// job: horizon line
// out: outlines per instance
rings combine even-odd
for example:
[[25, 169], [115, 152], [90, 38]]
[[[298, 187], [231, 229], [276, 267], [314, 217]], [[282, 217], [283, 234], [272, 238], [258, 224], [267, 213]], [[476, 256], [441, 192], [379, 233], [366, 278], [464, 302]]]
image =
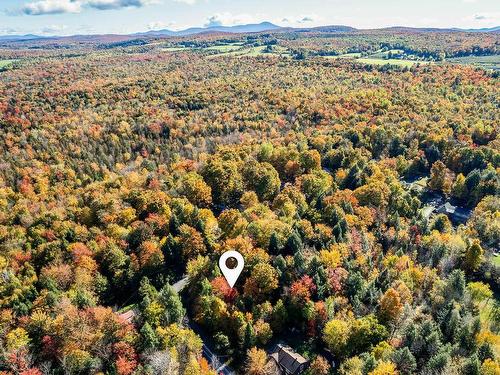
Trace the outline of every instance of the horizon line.
[[[270, 31], [276, 31], [280, 29], [302, 30], [323, 28], [328, 27], [348, 27], [354, 29], [353, 31], [359, 31], [382, 30], [396, 28], [402, 28], [420, 30], [465, 31], [463, 32], [500, 29], [500, 25], [480, 28], [466, 28], [454, 26], [441, 27], [431, 26], [408, 26], [397, 24], [388, 26], [365, 28], [356, 27], [345, 24], [327, 24], [307, 27], [287, 26], [282, 26], [276, 23], [269, 21], [263, 21], [261, 22], [236, 24], [232, 25], [190, 26], [185, 28], [175, 29], [166, 28], [152, 29], [141, 31], [126, 33], [120, 33], [108, 32], [100, 33], [96, 32], [54, 35], [46, 35], [43, 33], [12, 33], [0, 34], [0, 37], [6, 37], [10, 36], [14, 37], [33, 36], [41, 38], [63, 38], [81, 36], [130, 36], [142, 34], [153, 34], [157, 32], [167, 31], [177, 33], [193, 29], [201, 29], [208, 30], [218, 28], [230, 28], [255, 25], [270, 24], [277, 27], [276, 29], [263, 30], [251, 32], [228, 32], [228, 34], [233, 34], [256, 33]], [[199, 34], [198, 32], [191, 35]]]

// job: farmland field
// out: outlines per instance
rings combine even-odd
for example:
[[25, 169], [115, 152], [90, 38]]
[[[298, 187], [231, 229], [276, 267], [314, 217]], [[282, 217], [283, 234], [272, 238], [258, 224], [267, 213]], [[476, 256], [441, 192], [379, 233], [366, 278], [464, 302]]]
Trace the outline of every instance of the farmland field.
[[[247, 57], [270, 56], [289, 56], [289, 52], [285, 48], [278, 46], [268, 52], [267, 50], [267, 46], [238, 46], [233, 45], [229, 46], [219, 46], [209, 47], [202, 50], [216, 50], [220, 52], [220, 53], [210, 56], [213, 57], [229, 56], [236, 57]], [[232, 47], [230, 48], [224, 48], [220, 49], [220, 47]]]
[[160, 49], [163, 51], [168, 52], [172, 52], [187, 51], [191, 49], [192, 48], [181, 46], [178, 46], [174, 47], [164, 47]]
[[360, 53], [345, 53], [347, 54], [335, 55], [326, 55], [322, 56], [323, 58], [334, 59], [342, 58], [351, 59], [359, 58], [363, 55]]
[[204, 48], [204, 50], [221, 52], [221, 53], [234, 51], [242, 48], [243, 44], [241, 43], [231, 43], [233, 44], [217, 45]]
[[1, 60], [0, 58], [0, 69], [3, 68], [4, 68], [10, 65], [15, 62], [15, 60], [9, 59]]
[[[272, 46], [271, 50], [267, 51], [267, 46], [263, 45], [257, 46], [253, 46], [247, 45], [243, 42], [233, 42], [231, 43], [217, 44], [204, 47], [187, 47], [183, 46], [165, 47], [160, 50], [167, 52], [191, 51], [206, 51], [213, 52], [208, 57], [245, 57], [272, 56], [291, 57], [292, 53], [289, 48], [279, 45]], [[388, 50], [380, 50], [373, 53], [365, 54], [358, 52], [354, 52], [335, 55], [320, 55], [321, 58], [334, 60], [341, 59], [347, 59], [354, 60], [360, 63], [369, 65], [382, 66], [388, 65], [409, 68], [418, 64], [424, 65], [436, 62], [433, 60], [429, 61], [424, 58], [412, 55], [407, 58], [397, 58], [392, 56], [401, 56], [406, 57], [404, 50], [398, 49], [392, 49]], [[500, 55], [493, 55], [491, 56], [473, 56], [454, 58], [449, 58], [442, 62], [465, 65], [471, 65], [483, 68], [496, 70], [500, 69]]]
[[486, 69], [500, 70], [500, 55], [494, 55], [490, 56], [471, 56], [447, 59], [448, 62], [453, 63], [469, 65], [480, 67]]
[[333, 59], [353, 59], [358, 62], [361, 63], [380, 66], [389, 64], [390, 65], [404, 67], [411, 67], [418, 63], [424, 64], [428, 64], [430, 62], [423, 60], [413, 60], [393, 58], [388, 58], [390, 52], [395, 54], [403, 52], [401, 50], [391, 50], [382, 52], [378, 51], [372, 54], [364, 55], [361, 53], [349, 53], [338, 55], [329, 55], [321, 56], [322, 58]]
[[369, 57], [365, 58], [361, 58], [355, 60], [361, 63], [367, 64], [380, 65], [392, 65], [404, 67], [411, 67], [416, 64], [429, 64], [429, 62], [423, 61], [417, 61], [398, 59], [390, 59], [378, 58]]

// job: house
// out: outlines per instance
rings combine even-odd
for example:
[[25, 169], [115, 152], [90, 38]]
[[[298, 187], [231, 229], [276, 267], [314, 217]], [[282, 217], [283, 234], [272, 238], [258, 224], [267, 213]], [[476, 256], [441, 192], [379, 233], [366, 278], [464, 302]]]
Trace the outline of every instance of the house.
[[302, 373], [309, 367], [310, 361], [303, 357], [299, 354], [293, 351], [293, 349], [286, 345], [278, 344], [275, 349], [269, 356], [274, 359], [280, 370], [282, 374], [287, 375], [297, 375]]
[[446, 202], [446, 203], [437, 209], [437, 212], [441, 214], [453, 215], [454, 214], [456, 210], [456, 206], [451, 205], [449, 202]]
[[128, 323], [132, 323], [134, 320], [136, 315], [134, 309], [131, 309], [123, 313], [119, 314], [119, 317], [123, 319], [124, 321]]
[[446, 202], [446, 203], [438, 208], [436, 212], [440, 214], [445, 214], [455, 223], [465, 223], [471, 215], [471, 210], [470, 210], [452, 205], [450, 202]]
[[423, 193], [427, 191], [428, 191], [427, 185], [428, 179], [428, 177], [417, 177], [406, 180], [401, 180], [402, 185], [407, 189], [413, 191], [417, 193]]

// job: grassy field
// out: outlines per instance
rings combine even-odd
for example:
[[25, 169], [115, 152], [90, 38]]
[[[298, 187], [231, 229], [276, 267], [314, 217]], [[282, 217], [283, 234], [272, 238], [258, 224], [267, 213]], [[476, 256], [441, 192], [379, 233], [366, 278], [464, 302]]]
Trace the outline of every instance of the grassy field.
[[363, 57], [361, 53], [349, 53], [340, 55], [330, 56], [321, 56], [328, 59], [354, 59], [361, 63], [381, 66], [389, 64], [390, 65], [395, 65], [403, 67], [410, 67], [418, 63], [426, 64], [430, 62], [423, 61], [419, 61], [399, 59], [388, 59], [387, 56], [390, 52], [395, 53], [393, 54], [404, 52], [400, 50], [391, 50], [389, 51], [378, 51], [368, 56]]
[[241, 43], [233, 43], [231, 44], [217, 45], [204, 48], [204, 50], [215, 51], [223, 53], [228, 52], [234, 51], [242, 48], [243, 44]]
[[226, 50], [228, 51], [222, 52], [222, 51], [216, 54], [209, 55], [208, 57], [211, 58], [226, 56], [233, 56], [235, 57], [247, 54], [248, 53], [250, 49], [248, 48], [243, 48], [239, 47], [239, 48], [231, 50]]
[[364, 58], [360, 58], [355, 60], [361, 63], [373, 65], [379, 65], [381, 66], [389, 64], [390, 65], [395, 65], [403, 67], [411, 67], [416, 64], [418, 63], [423, 64], [427, 64], [430, 62], [421, 61], [417, 61], [397, 59], [389, 59], [379, 58], [368, 57]]
[[480, 67], [486, 69], [500, 70], [500, 55], [493, 55], [491, 56], [471, 56], [455, 58], [447, 59], [447, 62], [459, 64], [472, 65]]
[[371, 58], [385, 58], [389, 53], [396, 54], [401, 54], [405, 52], [402, 50], [392, 49], [394, 50], [382, 51], [378, 51], [373, 54], [370, 55]]
[[255, 57], [257, 56], [266, 54], [264, 51], [266, 50], [266, 46], [259, 46], [257, 47], [251, 47], [248, 51], [244, 56], [248, 56]]
[[[290, 52], [287, 48], [277, 45], [273, 46], [273, 52], [266, 52], [267, 46], [250, 46], [246, 45], [242, 42], [235, 42], [226, 44], [214, 45], [203, 48], [193, 48], [181, 46], [165, 47], [161, 51], [170, 52], [175, 52], [192, 50], [205, 51], [211, 51], [212, 53], [209, 58], [225, 56], [240, 57], [275, 56], [279, 56], [290, 57]], [[387, 51], [377, 51], [369, 56], [364, 56], [360, 53], [348, 53], [340, 55], [328, 55], [320, 57], [327, 59], [353, 59], [360, 63], [380, 66], [389, 65], [411, 68], [414, 64], [428, 64], [432, 62], [427, 61], [411, 60], [407, 59], [387, 58], [389, 53], [396, 54], [400, 54], [405, 51], [395, 49]], [[472, 65], [487, 69], [500, 70], [500, 55], [492, 56], [472, 56], [457, 58], [447, 59], [446, 62], [450, 63]], [[15, 60], [0, 60], [0, 69], [12, 63]]]
[[492, 262], [495, 266], [500, 267], [500, 255], [496, 255], [491, 258], [492, 260]]
[[361, 53], [345, 53], [347, 54], [337, 55], [330, 55], [322, 56], [323, 58], [332, 59], [337, 59], [341, 58], [354, 59], [359, 58], [361, 57]]
[[226, 54], [240, 50], [244, 47], [242, 43], [230, 43], [232, 44], [227, 44], [215, 45], [207, 47], [200, 47], [194, 48], [182, 46], [166, 47], [161, 49], [165, 52], [169, 52], [190, 51], [188, 50], [197, 51], [212, 51], [219, 54]]
[[14, 62], [15, 62], [15, 60], [11, 60], [7, 59], [5, 60], [0, 60], [0, 69], [6, 67], [10, 65]]
[[261, 46], [249, 47], [239, 46], [235, 49], [229, 49], [225, 52], [217, 53], [219, 54], [208, 56], [211, 57], [231, 56], [236, 57], [246, 57], [269, 56], [286, 56], [290, 54], [287, 49], [283, 47], [278, 46], [274, 46], [273, 52], [266, 52], [267, 46]]
[[[291, 56], [290, 51], [286, 48], [278, 45], [274, 45], [276, 46], [273, 46], [273, 52], [269, 53], [272, 55], [278, 55]], [[264, 54], [270, 54], [264, 52]]]
[[[494, 303], [494, 298], [482, 303], [479, 305], [480, 317], [481, 324], [483, 328], [489, 330], [491, 323], [491, 314]], [[492, 348], [495, 353], [496, 357], [500, 355], [500, 343], [496, 342], [498, 343], [492, 345]]]
[[192, 48], [181, 46], [183, 47], [168, 47], [162, 48], [162, 51], [167, 52], [171, 52], [186, 51], [191, 49]]

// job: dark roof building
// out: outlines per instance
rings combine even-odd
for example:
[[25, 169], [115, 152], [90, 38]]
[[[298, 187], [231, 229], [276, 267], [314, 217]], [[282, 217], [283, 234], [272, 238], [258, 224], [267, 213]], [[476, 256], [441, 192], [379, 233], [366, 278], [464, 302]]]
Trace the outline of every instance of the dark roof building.
[[468, 220], [471, 215], [471, 210], [464, 208], [455, 206], [450, 203], [451, 202], [447, 202], [438, 208], [436, 212], [441, 214], [445, 214], [455, 223], [464, 223]]
[[299, 354], [293, 351], [293, 349], [288, 346], [278, 344], [273, 353], [269, 355], [275, 360], [279, 368], [283, 374], [290, 375], [297, 375], [302, 373], [309, 367], [310, 361], [303, 357]]

